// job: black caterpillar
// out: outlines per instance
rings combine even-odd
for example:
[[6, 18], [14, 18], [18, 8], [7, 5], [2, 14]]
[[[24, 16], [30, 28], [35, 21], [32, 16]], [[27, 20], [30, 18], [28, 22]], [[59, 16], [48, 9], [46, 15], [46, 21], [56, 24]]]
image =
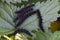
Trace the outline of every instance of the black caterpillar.
[[[38, 9], [36, 10], [33, 9], [34, 4], [27, 6], [23, 8], [18, 11], [14, 12], [18, 15], [17, 16], [14, 20], [14, 23], [16, 24], [15, 27], [16, 29], [14, 33], [15, 36], [17, 32], [18, 33], [22, 32], [28, 34], [29, 36], [33, 36], [28, 30], [24, 29], [19, 29], [18, 26], [20, 26], [28, 17], [37, 13], [37, 14], [39, 21], [39, 25], [40, 29], [44, 32], [43, 26], [42, 23], [42, 17], [40, 11]], [[18, 21], [18, 22], [17, 23], [17, 21]]]

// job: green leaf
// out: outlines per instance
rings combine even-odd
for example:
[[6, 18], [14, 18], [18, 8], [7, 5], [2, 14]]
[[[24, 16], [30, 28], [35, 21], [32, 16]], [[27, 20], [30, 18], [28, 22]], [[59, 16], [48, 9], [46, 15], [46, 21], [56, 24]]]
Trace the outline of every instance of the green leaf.
[[[0, 7], [0, 35], [8, 34], [13, 33], [15, 29], [14, 26], [15, 25], [13, 21], [14, 15], [14, 11], [11, 10], [13, 10], [13, 6], [9, 5], [6, 3], [0, 2], [1, 6]], [[16, 7], [15, 8], [16, 10]]]
[[[50, 37], [50, 35], [47, 36], [44, 35], [50, 34], [51, 32], [48, 30], [48, 27], [50, 27], [51, 22], [55, 21], [55, 20], [57, 20], [58, 17], [60, 17], [60, 15], [58, 14], [58, 11], [60, 10], [60, 3], [58, 2], [58, 0], [52, 0], [50, 1], [50, 0], [48, 0], [47, 2], [42, 2], [42, 3], [38, 2], [36, 3], [34, 8], [36, 10], [36, 9], [39, 9], [41, 13], [43, 19], [43, 27], [44, 27], [44, 29], [45, 29], [46, 33], [44, 34], [44, 33], [41, 34], [41, 32], [37, 31], [37, 33], [35, 33], [37, 35], [35, 40], [48, 40], [49, 38], [48, 37]], [[32, 31], [32, 30], [36, 30], [40, 28], [38, 27], [38, 19], [36, 14], [31, 16], [31, 17], [28, 18], [20, 27], [20, 28], [28, 29], [27, 30]], [[46, 33], [48, 33], [46, 34]], [[40, 35], [42, 35], [40, 36]], [[32, 32], [33, 33], [33, 32]]]
[[0, 35], [7, 34], [13, 33], [14, 31], [14, 29], [4, 28], [6, 27], [0, 26]]
[[[25, 22], [19, 28], [23, 28], [28, 30], [30, 31], [33, 33], [37, 36], [34, 38], [34, 40], [54, 40], [54, 39], [59, 40], [60, 39], [59, 34], [56, 34], [56, 33], [60, 33], [60, 32], [57, 32], [53, 34], [53, 36], [52, 35], [51, 36], [49, 35], [50, 31], [48, 30], [48, 27], [49, 27], [51, 22], [55, 21], [57, 19], [57, 17], [59, 17], [60, 15], [58, 14], [58, 11], [60, 10], [60, 3], [58, 2], [58, 0], [52, 0], [50, 1], [50, 0], [48, 0], [47, 2], [42, 2], [42, 3], [38, 2], [35, 5], [34, 9], [39, 9], [41, 13], [43, 19], [43, 25], [46, 32], [46, 33], [42, 32], [39, 30], [39, 31], [37, 31], [35, 33], [34, 32], [32, 32], [32, 30], [36, 30], [40, 28], [38, 27], [38, 19], [36, 14], [31, 16], [28, 19], [25, 20]], [[0, 2], [0, 35], [9, 34], [15, 31], [14, 30], [15, 28], [14, 28], [15, 24], [13, 23], [13, 19], [15, 15], [14, 15], [14, 12], [16, 10], [16, 7], [14, 5], [11, 4], [11, 5], [8, 5], [9, 4], [3, 3], [3, 2]], [[57, 36], [55, 39], [55, 35]], [[15, 10], [14, 10], [15, 9]], [[57, 36], [58, 35], [58, 36]]]
[[57, 31], [53, 33], [49, 39], [50, 40], [60, 40], [60, 31]]
[[36, 34], [36, 38], [35, 36], [34, 40], [48, 40], [49, 36], [48, 34], [38, 31], [34, 34]]
[[[38, 2], [36, 3], [34, 8], [35, 10], [38, 9], [40, 10], [42, 16], [44, 29], [47, 31], [48, 31], [48, 27], [50, 27], [51, 22], [52, 22], [58, 19], [56, 18], [60, 16], [58, 13], [58, 12], [60, 9], [60, 2], [59, 4], [58, 0], [50, 0], [52, 1], [48, 0], [47, 2], [41, 2], [43, 3]], [[36, 14], [34, 15], [33, 15], [27, 19], [26, 20], [20, 27], [20, 28], [24, 28], [31, 31], [39, 28], [38, 25], [38, 19]]]

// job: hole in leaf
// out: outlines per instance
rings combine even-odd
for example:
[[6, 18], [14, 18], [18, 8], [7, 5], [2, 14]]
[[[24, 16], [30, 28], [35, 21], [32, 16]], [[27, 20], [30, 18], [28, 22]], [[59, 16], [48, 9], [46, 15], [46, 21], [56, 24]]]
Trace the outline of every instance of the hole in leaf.
[[60, 10], [59, 9], [58, 14], [60, 14]]
[[60, 31], [60, 17], [58, 17], [56, 21], [52, 22], [50, 27], [48, 28], [52, 31]]

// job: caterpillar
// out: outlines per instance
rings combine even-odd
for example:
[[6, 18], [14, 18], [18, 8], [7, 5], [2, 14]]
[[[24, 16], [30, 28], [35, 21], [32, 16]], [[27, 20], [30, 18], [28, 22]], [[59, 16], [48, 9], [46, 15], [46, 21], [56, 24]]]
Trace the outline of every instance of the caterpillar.
[[[14, 34], [15, 36], [17, 32], [18, 33], [22, 32], [28, 34], [29, 36], [33, 36], [28, 30], [24, 29], [20, 29], [18, 28], [23, 22], [24, 24], [24, 21], [32, 15], [36, 14], [36, 12], [39, 20], [39, 25], [38, 25], [43, 32], [44, 32], [42, 21], [42, 17], [40, 11], [38, 9], [36, 10], [33, 9], [34, 5], [35, 4], [31, 4], [31, 5], [25, 7], [15, 12], [17, 15], [17, 16], [14, 20], [15, 25], [16, 23], [15, 28], [18, 30], [15, 30]], [[18, 21], [18, 22], [17, 23], [17, 21]]]

